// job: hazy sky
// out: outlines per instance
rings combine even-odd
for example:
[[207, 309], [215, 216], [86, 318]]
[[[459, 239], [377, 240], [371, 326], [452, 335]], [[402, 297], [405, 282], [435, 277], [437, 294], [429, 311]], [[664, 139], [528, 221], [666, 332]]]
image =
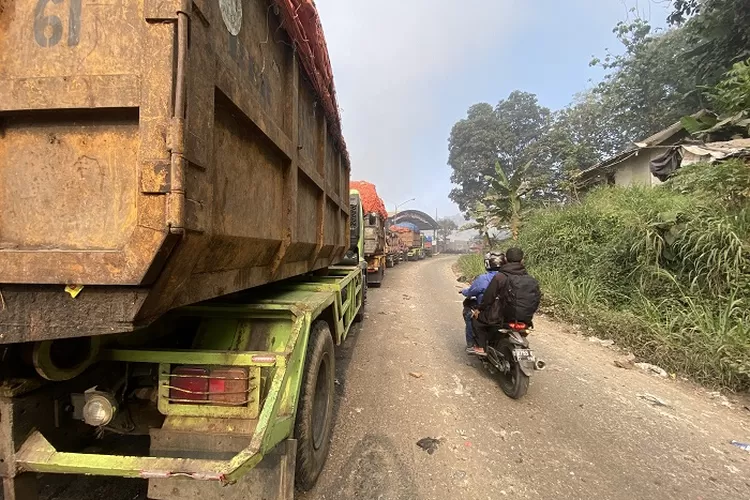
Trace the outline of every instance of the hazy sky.
[[568, 104], [574, 95], [601, 77], [601, 70], [587, 66], [592, 55], [603, 55], [605, 48], [620, 50], [612, 29], [618, 21], [626, 19], [629, 7], [637, 7], [654, 25], [663, 26], [668, 2], [661, 0], [419, 0], [316, 0], [327, 38], [343, 120], [343, 128], [352, 161], [352, 179], [372, 181], [391, 212], [395, 204], [416, 196], [417, 200], [399, 209], [416, 208], [439, 216], [457, 214], [458, 208], [449, 200], [451, 168], [447, 165], [447, 142], [452, 125], [464, 116], [469, 106], [478, 102], [497, 103], [515, 89], [536, 93], [541, 104], [556, 110]]

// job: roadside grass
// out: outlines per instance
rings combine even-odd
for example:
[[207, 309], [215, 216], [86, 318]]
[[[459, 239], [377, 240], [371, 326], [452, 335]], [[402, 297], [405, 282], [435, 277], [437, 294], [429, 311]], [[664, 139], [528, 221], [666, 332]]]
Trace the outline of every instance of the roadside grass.
[[[719, 164], [698, 164], [683, 168], [665, 185], [652, 188], [631, 188], [608, 187], [597, 189], [578, 202], [562, 207], [545, 208], [532, 212], [525, 220], [517, 244], [525, 250], [527, 268], [541, 282], [544, 307], [555, 316], [593, 329], [597, 335], [613, 339], [643, 360], [656, 364], [671, 372], [683, 374], [703, 384], [739, 391], [750, 391], [750, 167], [740, 160]], [[470, 255], [459, 258], [459, 271], [469, 279], [484, 271], [481, 255]]]
[[461, 255], [458, 260], [457, 267], [459, 273], [462, 278], [463, 276], [468, 283], [478, 276], [485, 273], [484, 260], [482, 255], [478, 254], [467, 254], [465, 255]]

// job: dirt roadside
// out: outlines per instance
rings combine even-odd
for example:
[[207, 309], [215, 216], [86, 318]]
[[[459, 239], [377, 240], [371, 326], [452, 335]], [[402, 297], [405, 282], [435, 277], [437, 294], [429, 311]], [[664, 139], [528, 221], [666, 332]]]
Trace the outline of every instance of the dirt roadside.
[[[539, 318], [530, 343], [549, 364], [547, 371], [536, 374], [526, 397], [518, 402], [506, 398], [489, 375], [463, 352], [463, 322], [451, 257], [443, 257], [390, 269], [382, 288], [371, 291], [368, 316], [361, 330], [339, 353], [340, 402], [331, 455], [316, 489], [302, 497], [307, 500], [358, 499], [475, 499], [524, 498], [674, 499], [747, 498], [750, 491], [750, 455], [729, 444], [730, 439], [750, 441], [750, 412], [693, 385], [616, 367], [613, 362], [623, 354], [594, 343], [547, 318]], [[431, 456], [415, 444], [423, 437], [441, 438], [441, 443]]]

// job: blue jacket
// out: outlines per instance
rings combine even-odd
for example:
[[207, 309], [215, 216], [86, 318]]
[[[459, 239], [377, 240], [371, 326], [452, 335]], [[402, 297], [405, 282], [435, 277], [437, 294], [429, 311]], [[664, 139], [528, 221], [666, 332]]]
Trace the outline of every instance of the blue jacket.
[[477, 277], [468, 288], [463, 289], [461, 292], [465, 297], [476, 297], [478, 303], [482, 303], [483, 295], [492, 280], [497, 273], [497, 271], [491, 271]]

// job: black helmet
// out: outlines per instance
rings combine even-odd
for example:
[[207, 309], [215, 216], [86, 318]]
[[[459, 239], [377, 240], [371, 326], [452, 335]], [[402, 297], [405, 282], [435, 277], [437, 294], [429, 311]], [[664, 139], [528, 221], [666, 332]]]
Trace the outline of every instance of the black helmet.
[[496, 271], [500, 269], [500, 267], [506, 263], [506, 259], [504, 254], [499, 252], [490, 252], [485, 255], [485, 267], [487, 271]]

